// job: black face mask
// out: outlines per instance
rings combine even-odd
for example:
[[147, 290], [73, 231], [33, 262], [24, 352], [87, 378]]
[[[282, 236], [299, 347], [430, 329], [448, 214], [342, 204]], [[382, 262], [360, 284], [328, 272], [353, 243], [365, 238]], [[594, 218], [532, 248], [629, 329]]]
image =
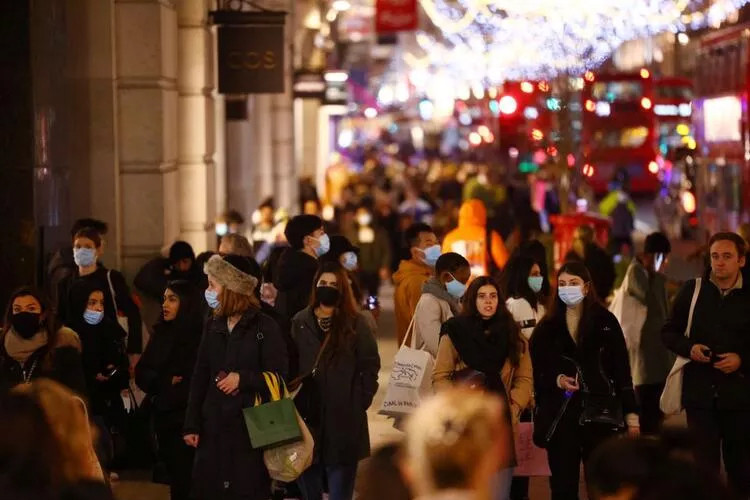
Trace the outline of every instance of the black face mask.
[[335, 307], [338, 303], [340, 294], [337, 288], [326, 286], [317, 286], [317, 297], [320, 304], [329, 307]]
[[24, 339], [29, 339], [39, 331], [41, 322], [40, 321], [40, 313], [28, 312], [19, 312], [11, 315], [11, 324], [15, 332]]

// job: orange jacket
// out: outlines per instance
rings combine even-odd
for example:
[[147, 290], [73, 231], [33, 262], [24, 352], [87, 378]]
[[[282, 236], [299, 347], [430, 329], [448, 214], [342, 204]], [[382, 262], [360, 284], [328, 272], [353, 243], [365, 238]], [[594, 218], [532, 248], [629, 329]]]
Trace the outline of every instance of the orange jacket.
[[403, 341], [417, 304], [422, 294], [422, 286], [433, 274], [433, 270], [425, 265], [420, 263], [416, 263], [411, 260], [401, 260], [398, 271], [393, 276], [393, 280], [395, 285], [394, 296], [394, 306], [396, 318], [396, 332], [399, 343]]
[[[470, 262], [473, 276], [487, 275], [487, 261], [488, 263], [486, 240], [487, 233], [486, 228], [486, 210], [484, 205], [480, 200], [472, 199], [463, 203], [460, 209], [458, 227], [446, 235], [442, 248], [443, 252], [455, 252], [461, 254]], [[508, 252], [500, 235], [496, 232], [492, 231], [491, 255], [496, 265], [500, 268], [504, 267], [509, 257]]]

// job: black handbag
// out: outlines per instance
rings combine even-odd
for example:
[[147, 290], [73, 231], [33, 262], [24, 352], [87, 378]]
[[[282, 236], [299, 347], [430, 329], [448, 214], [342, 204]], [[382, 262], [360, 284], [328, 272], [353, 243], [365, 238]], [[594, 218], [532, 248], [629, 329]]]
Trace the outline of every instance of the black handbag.
[[603, 369], [602, 358], [603, 347], [599, 352], [598, 357], [599, 372], [607, 384], [607, 394], [591, 392], [585, 381], [580, 366], [574, 361], [578, 373], [581, 386], [582, 404], [582, 412], [579, 418], [579, 425], [599, 425], [613, 428], [614, 429], [623, 429], [625, 426], [624, 415], [621, 398], [617, 395], [612, 382]]

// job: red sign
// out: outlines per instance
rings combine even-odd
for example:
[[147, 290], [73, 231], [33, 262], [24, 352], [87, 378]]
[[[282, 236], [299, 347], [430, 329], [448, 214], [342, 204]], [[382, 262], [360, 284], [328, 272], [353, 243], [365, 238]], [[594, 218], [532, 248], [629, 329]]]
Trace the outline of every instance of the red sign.
[[376, 12], [375, 29], [377, 33], [391, 33], [401, 31], [407, 31], [416, 30], [418, 23], [418, 19], [417, 0], [376, 0]]

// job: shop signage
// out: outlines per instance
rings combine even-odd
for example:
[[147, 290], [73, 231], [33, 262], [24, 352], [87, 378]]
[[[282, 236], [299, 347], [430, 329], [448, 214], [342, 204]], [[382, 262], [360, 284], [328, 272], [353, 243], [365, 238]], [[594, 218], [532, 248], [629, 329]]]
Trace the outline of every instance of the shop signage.
[[327, 85], [322, 72], [306, 71], [300, 71], [295, 74], [293, 89], [294, 98], [310, 98], [323, 99], [326, 92]]
[[218, 22], [218, 91], [223, 94], [283, 93], [285, 89], [284, 71], [285, 67], [284, 52], [284, 13], [244, 13], [241, 19], [231, 17], [227, 23]]
[[376, 0], [376, 10], [375, 29], [377, 33], [392, 33], [402, 31], [412, 31], [416, 29], [418, 24], [418, 17], [417, 0]]

